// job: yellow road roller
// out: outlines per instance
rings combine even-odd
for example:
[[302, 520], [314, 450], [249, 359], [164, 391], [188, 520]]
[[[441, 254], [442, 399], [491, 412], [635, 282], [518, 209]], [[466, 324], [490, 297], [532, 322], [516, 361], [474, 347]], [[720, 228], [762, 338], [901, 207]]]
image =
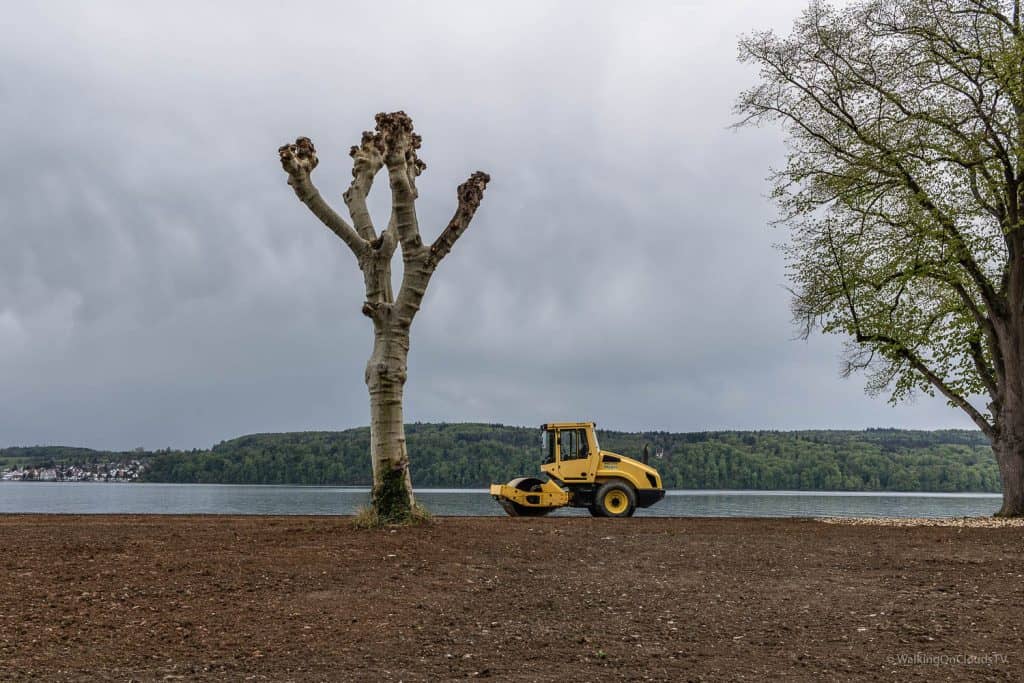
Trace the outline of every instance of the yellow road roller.
[[549, 477], [547, 481], [534, 477], [519, 477], [505, 484], [491, 484], [490, 493], [510, 516], [541, 516], [563, 506], [584, 507], [595, 517], [629, 517], [640, 507], [648, 507], [661, 500], [666, 495], [658, 471], [647, 464], [624, 456], [599, 449], [594, 422], [560, 422], [541, 425], [543, 461], [540, 470]]

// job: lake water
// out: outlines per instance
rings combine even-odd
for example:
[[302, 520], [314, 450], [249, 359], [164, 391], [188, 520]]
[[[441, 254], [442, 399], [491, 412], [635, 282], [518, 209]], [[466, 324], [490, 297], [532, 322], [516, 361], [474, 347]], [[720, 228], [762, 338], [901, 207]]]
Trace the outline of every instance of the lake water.
[[[171, 514], [348, 515], [369, 501], [366, 488], [234, 485], [55, 482], [0, 482], [0, 513], [92, 513]], [[759, 491], [677, 491], [669, 491], [665, 499], [650, 508], [637, 510], [637, 516], [685, 517], [690, 516], [814, 517], [829, 516], [876, 517], [950, 517], [990, 515], [999, 508], [1001, 497], [997, 494], [902, 493]], [[417, 491], [418, 500], [437, 516], [497, 516], [505, 514], [485, 490], [435, 489]], [[564, 508], [551, 514], [588, 516], [585, 509]]]

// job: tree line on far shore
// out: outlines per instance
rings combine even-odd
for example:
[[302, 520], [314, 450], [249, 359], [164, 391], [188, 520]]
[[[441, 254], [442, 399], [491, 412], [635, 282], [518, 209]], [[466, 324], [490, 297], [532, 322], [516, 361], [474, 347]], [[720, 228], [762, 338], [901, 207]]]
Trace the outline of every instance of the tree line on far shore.
[[[601, 448], [639, 459], [645, 444], [649, 444], [650, 462], [659, 470], [668, 489], [721, 489], [976, 492], [999, 492], [999, 473], [988, 441], [980, 431], [957, 430], [925, 431], [873, 429], [864, 431], [728, 431], [687, 433], [598, 431]], [[41, 465], [99, 458], [115, 461], [117, 454], [147, 462], [142, 480], [152, 482], [325, 485], [371, 485], [371, 476], [366, 457], [369, 447], [368, 427], [336, 432], [311, 432], [249, 435], [219, 443], [210, 450], [126, 452], [122, 454], [58, 447], [0, 449], [0, 463]], [[540, 438], [538, 429], [485, 424], [415, 424], [407, 425], [407, 438], [417, 487], [480, 487], [539, 471]]]

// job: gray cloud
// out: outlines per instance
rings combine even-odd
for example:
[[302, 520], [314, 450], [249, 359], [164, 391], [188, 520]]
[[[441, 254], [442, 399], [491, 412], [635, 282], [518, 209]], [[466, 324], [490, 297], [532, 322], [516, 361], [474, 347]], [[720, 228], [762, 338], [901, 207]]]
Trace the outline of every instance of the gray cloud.
[[[316, 178], [323, 192], [338, 202], [349, 177], [347, 150], [378, 110], [407, 109], [424, 137], [420, 222], [432, 235], [451, 215], [455, 186], [478, 167], [494, 177], [477, 220], [441, 268], [414, 326], [406, 414], [413, 420], [482, 420], [524, 425], [577, 416], [628, 429], [968, 426], [965, 418], [935, 399], [895, 408], [862, 394], [862, 381], [838, 378], [839, 339], [793, 340], [781, 256], [770, 246], [785, 234], [765, 226], [773, 215], [763, 178], [784, 153], [778, 130], [729, 132], [731, 100], [754, 76], [734, 60], [736, 34], [771, 25], [784, 30], [804, 0], [727, 3], [391, 3], [282, 6], [108, 3], [23, 6], [8, 11], [17, 27], [0, 46], [0, 134], [5, 152], [0, 179], [0, 444], [73, 443], [106, 447], [201, 446], [248, 431], [346, 428], [368, 421], [362, 374], [370, 343], [368, 324], [359, 313], [361, 281], [350, 254], [294, 200], [276, 160], [276, 147], [300, 134], [313, 137], [322, 155]], [[383, 182], [370, 202], [380, 218], [388, 214]]]

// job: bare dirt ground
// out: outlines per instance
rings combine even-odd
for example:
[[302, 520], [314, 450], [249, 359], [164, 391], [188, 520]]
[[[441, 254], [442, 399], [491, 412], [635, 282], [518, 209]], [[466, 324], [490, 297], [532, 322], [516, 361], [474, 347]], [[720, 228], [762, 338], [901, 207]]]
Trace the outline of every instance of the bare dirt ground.
[[1020, 680], [1024, 656], [1024, 530], [1018, 528], [896, 527], [829, 524], [806, 520], [733, 519], [441, 518], [430, 528], [354, 531], [345, 518], [315, 517], [0, 516], [0, 680], [229, 680], [430, 681], [475, 678], [522, 681], [655, 680]]

